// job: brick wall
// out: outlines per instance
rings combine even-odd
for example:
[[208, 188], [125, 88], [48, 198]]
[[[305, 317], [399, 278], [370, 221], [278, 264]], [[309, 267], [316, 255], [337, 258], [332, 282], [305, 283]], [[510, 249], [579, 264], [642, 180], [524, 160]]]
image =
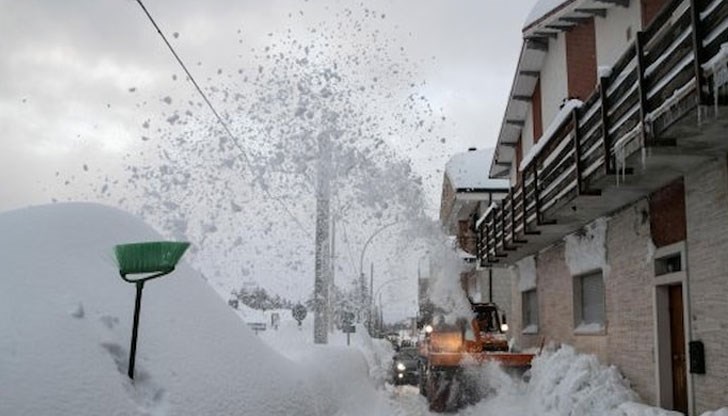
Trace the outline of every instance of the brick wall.
[[651, 253], [649, 210], [647, 200], [643, 199], [615, 214], [608, 223], [607, 243], [607, 252], [609, 269], [605, 287], [606, 292], [607, 324], [607, 362], [616, 365], [630, 381], [633, 388], [647, 404], [656, 404], [656, 389], [654, 347], [654, 272]]
[[471, 226], [472, 221], [468, 220], [459, 220], [458, 223], [458, 231], [457, 238], [459, 246], [465, 251], [470, 254], [476, 255], [476, 234], [472, 231]]
[[642, 23], [643, 28], [648, 26], [656, 16], [664, 5], [666, 4], [668, 0], [640, 0], [641, 9]]
[[539, 333], [535, 335], [521, 335], [521, 294], [518, 288], [517, 268], [512, 291], [512, 327], [520, 345], [525, 348], [538, 346], [543, 336], [547, 343], [564, 343], [572, 345], [580, 352], [594, 354], [604, 363], [615, 364], [630, 381], [634, 390], [648, 403], [655, 403], [655, 367], [653, 355], [654, 336], [653, 315], [653, 276], [649, 214], [647, 200], [642, 200], [615, 214], [609, 221], [606, 240], [607, 270], [605, 270], [606, 334], [574, 335], [573, 279], [565, 259], [565, 247], [563, 243], [553, 245], [539, 253], [536, 262], [539, 309]]
[[588, 22], [576, 26], [565, 34], [566, 44], [566, 52], [568, 87], [568, 98], [576, 98], [584, 101], [595, 91], [597, 72], [596, 45], [594, 21], [592, 17]]
[[687, 249], [690, 309], [693, 340], [701, 340], [705, 343], [706, 375], [689, 375], [693, 381], [697, 414], [726, 405], [728, 394], [728, 384], [725, 379], [728, 372], [728, 172], [726, 165], [726, 159], [706, 164], [685, 176], [687, 223]]
[[686, 236], [685, 197], [684, 179], [680, 179], [653, 193], [649, 198], [650, 219], [652, 239], [656, 247], [662, 247], [685, 240]]

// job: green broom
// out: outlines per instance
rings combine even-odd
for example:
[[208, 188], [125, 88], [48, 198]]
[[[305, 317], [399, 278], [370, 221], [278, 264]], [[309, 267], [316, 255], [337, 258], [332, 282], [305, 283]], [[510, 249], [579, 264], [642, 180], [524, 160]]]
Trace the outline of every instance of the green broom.
[[[128, 375], [133, 381], [134, 373], [136, 349], [140, 311], [142, 292], [145, 282], [171, 273], [191, 243], [186, 242], [173, 242], [164, 241], [160, 242], [153, 242], [126, 244], [114, 246], [114, 250], [121, 277], [124, 281], [136, 284], [136, 296]], [[126, 275], [141, 275], [134, 279], [129, 279]]]

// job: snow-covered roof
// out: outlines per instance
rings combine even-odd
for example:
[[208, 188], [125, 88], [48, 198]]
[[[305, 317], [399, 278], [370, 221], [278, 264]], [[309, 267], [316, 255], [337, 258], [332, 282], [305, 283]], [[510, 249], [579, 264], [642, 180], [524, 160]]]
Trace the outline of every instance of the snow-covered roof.
[[490, 179], [488, 173], [488, 169], [492, 161], [494, 149], [489, 148], [481, 150], [472, 150], [465, 152], [456, 154], [446, 163], [446, 173], [454, 189], [459, 190], [508, 190], [510, 181], [501, 179]]
[[536, 22], [546, 17], [553, 12], [558, 8], [563, 7], [566, 3], [570, 3], [575, 0], [539, 0], [533, 7], [528, 15], [524, 24], [524, 30]]

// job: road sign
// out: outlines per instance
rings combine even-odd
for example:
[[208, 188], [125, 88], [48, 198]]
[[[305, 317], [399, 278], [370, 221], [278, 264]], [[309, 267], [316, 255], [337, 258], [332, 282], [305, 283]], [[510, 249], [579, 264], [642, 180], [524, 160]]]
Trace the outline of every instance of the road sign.
[[247, 323], [248, 327], [254, 331], [255, 331], [256, 335], [261, 331], [265, 331], [267, 327], [266, 323], [262, 322], [249, 322]]

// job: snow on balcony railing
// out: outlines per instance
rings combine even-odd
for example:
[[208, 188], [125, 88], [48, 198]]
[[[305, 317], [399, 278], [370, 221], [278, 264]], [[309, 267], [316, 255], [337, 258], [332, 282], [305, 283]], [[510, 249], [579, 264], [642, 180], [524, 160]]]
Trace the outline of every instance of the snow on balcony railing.
[[538, 141], [523, 158], [519, 166], [519, 170], [522, 171], [531, 164], [532, 160], [548, 145], [555, 134], [565, 121], [570, 117], [573, 110], [582, 106], [583, 102], [576, 99], [571, 99], [566, 102], [551, 122]]
[[[627, 158], [640, 150], [644, 158], [646, 148], [687, 111], [696, 108], [702, 91], [712, 91], [717, 106], [719, 89], [728, 97], [728, 0], [713, 0], [702, 10], [692, 11], [690, 0], [670, 1], [649, 27], [643, 31], [608, 72], [601, 71], [600, 88], [584, 103], [578, 100], [567, 101], [536, 144], [528, 152], [518, 166], [519, 182], [497, 206], [490, 207], [476, 223], [483, 259], [491, 262], [507, 255], [506, 251], [517, 249], [519, 244], [526, 240], [525, 236], [545, 223], [544, 212], [563, 205], [558, 202], [580, 196], [588, 185], [606, 174], [615, 175], [626, 173]], [[706, 76], [697, 76], [695, 59], [699, 59]], [[712, 89], [702, 87], [707, 76], [713, 82]], [[698, 30], [694, 30], [696, 18], [701, 22]], [[695, 44], [702, 46], [699, 52], [695, 52]]]
[[645, 77], [650, 77], [655, 71], [659, 67], [676, 51], [678, 47], [682, 46], [685, 42], [690, 40], [690, 36], [692, 35], [692, 28], [688, 28], [673, 42], [665, 52], [659, 55], [657, 59], [645, 69]]

